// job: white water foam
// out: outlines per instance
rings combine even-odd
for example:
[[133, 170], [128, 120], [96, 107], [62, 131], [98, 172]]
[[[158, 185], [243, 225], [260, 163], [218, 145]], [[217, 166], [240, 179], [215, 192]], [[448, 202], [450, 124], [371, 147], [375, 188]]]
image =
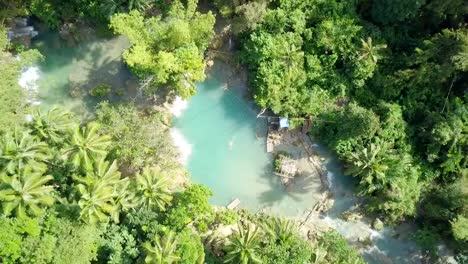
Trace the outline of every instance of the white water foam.
[[181, 96], [177, 96], [173, 102], [169, 110], [174, 116], [179, 117], [181, 116], [183, 111], [187, 108], [188, 104], [188, 102], [180, 97]]
[[182, 134], [179, 130], [175, 128], [171, 128], [170, 130], [170, 134], [173, 140], [175, 146], [179, 151], [179, 162], [184, 165], [186, 165], [188, 161], [188, 159], [191, 154], [192, 150], [192, 146]]
[[369, 229], [370, 235], [370, 239], [372, 240], [379, 239], [383, 239], [384, 237], [384, 236], [383, 232], [380, 232], [374, 229], [370, 228]]
[[30, 66], [32, 67], [25, 68], [22, 72], [18, 81], [18, 84], [25, 90], [26, 94], [26, 100], [29, 104], [34, 105], [38, 105], [41, 103], [38, 99], [37, 101], [38, 92], [39, 86], [38, 88], [38, 83], [37, 83], [40, 78], [40, 72], [39, 67], [35, 66]]
[[334, 174], [331, 172], [327, 170], [327, 180], [328, 188], [331, 189], [333, 185], [333, 180]]
[[385, 253], [381, 251], [377, 246], [374, 245], [363, 249], [362, 248], [362, 252], [366, 253], [370, 255], [375, 254], [383, 254]]
[[375, 261], [372, 262], [377, 263], [394, 263], [392, 262], [388, 262], [392, 260], [390, 260], [385, 252], [380, 249], [375, 245], [369, 247], [361, 249], [361, 252], [369, 256]]
[[[178, 129], [174, 128], [170, 128], [170, 134], [173, 140], [175, 146], [179, 151], [179, 162], [184, 165], [187, 165], [188, 159], [192, 152], [192, 146]], [[180, 117], [185, 109], [188, 107], [188, 102], [179, 96], [177, 96], [170, 106], [169, 111], [176, 117]]]
[[[335, 219], [328, 216], [322, 218], [324, 222], [338, 231], [342, 231], [341, 234], [347, 238], [357, 238], [362, 235], [367, 233], [369, 237], [372, 241], [385, 238], [385, 234], [369, 227], [366, 223], [361, 220], [354, 222], [348, 222], [341, 219]], [[346, 230], [351, 232], [342, 232]]]

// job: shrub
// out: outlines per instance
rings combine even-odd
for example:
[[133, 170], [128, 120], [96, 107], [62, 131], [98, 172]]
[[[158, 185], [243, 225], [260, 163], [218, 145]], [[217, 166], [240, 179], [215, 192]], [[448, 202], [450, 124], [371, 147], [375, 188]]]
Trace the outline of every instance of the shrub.
[[90, 95], [96, 97], [102, 97], [107, 95], [111, 92], [111, 88], [109, 85], [105, 84], [102, 84], [95, 87], [90, 91]]

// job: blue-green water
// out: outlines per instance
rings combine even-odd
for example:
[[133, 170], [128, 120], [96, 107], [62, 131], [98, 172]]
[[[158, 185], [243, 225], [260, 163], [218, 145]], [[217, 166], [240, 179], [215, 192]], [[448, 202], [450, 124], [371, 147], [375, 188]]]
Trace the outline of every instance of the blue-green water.
[[[191, 150], [186, 165], [192, 176], [194, 182], [205, 184], [215, 192], [210, 202], [216, 205], [226, 205], [234, 198], [240, 198], [241, 206], [255, 212], [265, 207], [268, 212], [279, 215], [296, 216], [313, 207], [318, 200], [319, 188], [305, 188], [309, 183], [297, 182], [294, 189], [286, 191], [272, 171], [272, 157], [266, 153], [266, 127], [265, 120], [255, 118], [258, 110], [240, 96], [233, 87], [226, 86], [224, 74], [213, 70], [212, 76], [197, 85], [197, 94], [189, 101], [187, 109], [174, 122], [175, 129], [184, 136], [186, 143], [190, 144]], [[369, 235], [374, 245], [362, 252], [369, 263], [418, 263], [417, 247], [407, 239], [397, 239], [393, 237], [396, 233], [393, 229], [387, 228], [382, 232], [373, 231], [366, 223], [359, 221], [355, 223], [341, 220], [341, 213], [353, 207], [358, 202], [353, 193], [354, 179], [343, 176], [341, 166], [336, 157], [315, 143], [314, 148], [324, 159], [323, 163], [329, 176], [330, 187], [335, 199], [335, 204], [323, 221], [329, 224], [354, 243], [361, 245], [356, 239]], [[409, 233], [403, 233], [404, 238]]]
[[214, 72], [203, 82], [197, 85], [197, 94], [189, 100], [188, 106], [179, 118], [175, 118], [174, 126], [191, 146], [192, 151], [187, 161], [187, 168], [190, 172], [194, 182], [205, 184], [212, 189], [214, 193], [211, 202], [216, 205], [227, 205], [232, 199], [237, 198], [241, 200], [241, 207], [250, 209], [254, 212], [264, 208], [273, 214], [296, 215], [311, 207], [316, 200], [313, 193], [305, 191], [301, 192], [286, 191], [272, 171], [272, 156], [266, 152], [266, 119], [256, 118], [257, 110], [245, 100], [241, 96], [234, 88], [226, 85], [223, 81], [222, 73]]
[[[75, 44], [71, 44], [61, 39], [57, 32], [42, 32], [33, 42], [33, 47], [39, 50], [46, 58], [39, 64], [38, 99], [44, 108], [48, 108], [53, 105], [61, 105], [79, 114], [88, 114], [92, 111], [96, 103], [103, 100], [114, 101], [127, 100], [136, 94], [136, 80], [130, 73], [122, 62], [121, 57], [122, 51], [130, 44], [124, 37], [112, 38], [96, 38], [92, 36], [88, 40]], [[96, 86], [103, 84], [111, 86], [113, 91], [103, 97], [93, 97], [89, 95], [90, 90]], [[124, 90], [123, 95], [115, 92], [120, 89]]]

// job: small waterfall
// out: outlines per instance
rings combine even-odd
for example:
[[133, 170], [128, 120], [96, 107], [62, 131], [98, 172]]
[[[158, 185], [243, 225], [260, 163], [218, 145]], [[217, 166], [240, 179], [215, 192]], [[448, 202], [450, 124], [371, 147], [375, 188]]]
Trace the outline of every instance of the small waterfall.
[[335, 229], [350, 241], [356, 241], [360, 239], [367, 238], [371, 241], [379, 240], [384, 238], [383, 232], [380, 232], [371, 228], [364, 222], [360, 220], [356, 221], [357, 222], [347, 221], [339, 218], [331, 217], [328, 215], [323, 218], [324, 222]]
[[[180, 156], [179, 157], [179, 162], [184, 165], [187, 165], [188, 159], [191, 154], [192, 150], [192, 146], [178, 129], [174, 128], [170, 128], [170, 134], [173, 140], [174, 145], [179, 151]], [[185, 109], [188, 107], [188, 102], [179, 96], [177, 96], [170, 106], [169, 111], [176, 117], [180, 117]]]
[[190, 156], [192, 152], [192, 146], [182, 134], [179, 130], [175, 128], [171, 128], [170, 130], [170, 134], [173, 140], [173, 142], [175, 146], [179, 151], [180, 156], [178, 160], [181, 164], [186, 165], [187, 165], [188, 159]]
[[232, 37], [229, 37], [228, 42], [228, 50], [231, 51], [233, 47]]
[[[42, 103], [38, 100], [39, 92], [38, 81], [40, 78], [40, 70], [38, 66], [31, 66], [23, 69], [18, 81], [19, 86], [22, 87], [25, 92], [26, 101], [29, 105], [36, 106]], [[27, 18], [13, 18], [13, 24], [10, 30], [7, 32], [9, 41], [17, 41], [28, 46], [30, 45], [31, 39], [38, 35], [38, 32], [34, 30], [34, 27], [28, 26], [28, 22]], [[16, 58], [19, 60], [19, 57]]]
[[382, 239], [384, 238], [384, 233], [371, 228], [368, 228], [368, 229], [370, 233], [370, 238], [371, 240]]
[[[356, 245], [359, 249], [368, 263], [374, 264], [381, 263], [403, 263], [407, 264], [412, 263], [421, 263], [419, 258], [420, 252], [418, 246], [408, 237], [410, 230], [399, 230], [394, 227], [385, 227], [382, 231], [378, 231], [370, 227], [367, 219], [364, 218], [356, 221], [346, 221], [342, 219], [337, 215], [331, 215], [327, 214], [323, 219], [326, 224], [336, 230], [352, 244]], [[404, 235], [400, 238], [397, 234]]]
[[29, 44], [32, 38], [37, 37], [38, 33], [32, 26], [28, 26], [28, 22], [27, 18], [17, 18], [13, 19], [13, 24], [11, 28], [7, 33], [8, 35], [8, 39], [11, 41], [19, 39], [23, 39], [21, 40], [26, 43], [24, 44]]
[[179, 117], [181, 116], [183, 111], [187, 108], [188, 104], [188, 102], [180, 97], [181, 96], [177, 96], [171, 105], [171, 106], [169, 109], [169, 110], [174, 116]]
[[330, 190], [333, 186], [333, 180], [334, 174], [332, 172], [328, 171], [327, 172], [327, 181], [328, 187]]
[[40, 79], [40, 71], [38, 66], [30, 66], [32, 67], [28, 67], [23, 70], [18, 81], [18, 84], [24, 89], [26, 96], [26, 102], [31, 105], [34, 106], [40, 105], [41, 103], [38, 98], [39, 94], [38, 80]]
[[345, 221], [342, 217], [342, 213], [347, 211], [359, 213], [360, 200], [354, 192], [354, 184], [351, 177], [345, 176], [343, 174], [341, 165], [336, 156], [331, 155], [326, 149], [319, 145], [313, 144], [313, 148], [322, 158], [323, 165], [327, 171], [327, 181], [329, 185], [329, 190], [333, 195], [334, 205], [322, 218], [323, 222], [337, 231], [347, 239], [350, 243], [359, 247], [361, 252], [368, 263], [374, 264], [379, 263], [421, 263], [419, 258], [420, 252], [416, 244], [411, 240], [410, 235], [412, 231], [411, 225], [395, 227], [385, 227], [380, 231], [373, 229], [371, 225], [372, 219], [364, 217], [353, 221]]

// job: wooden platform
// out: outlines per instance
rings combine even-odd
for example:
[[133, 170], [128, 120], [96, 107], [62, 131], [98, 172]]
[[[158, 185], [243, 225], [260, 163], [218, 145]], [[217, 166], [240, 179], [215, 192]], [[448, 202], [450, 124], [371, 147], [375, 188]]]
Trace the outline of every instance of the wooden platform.
[[272, 142], [267, 138], [267, 153], [269, 153], [273, 152], [274, 147]]
[[274, 150], [274, 145], [270, 134], [271, 132], [271, 128], [269, 127], [267, 132], [266, 143], [266, 149], [267, 153], [272, 153]]
[[235, 199], [229, 203], [226, 207], [227, 209], [232, 210], [238, 207], [240, 204], [241, 203], [239, 199], [237, 198]]

